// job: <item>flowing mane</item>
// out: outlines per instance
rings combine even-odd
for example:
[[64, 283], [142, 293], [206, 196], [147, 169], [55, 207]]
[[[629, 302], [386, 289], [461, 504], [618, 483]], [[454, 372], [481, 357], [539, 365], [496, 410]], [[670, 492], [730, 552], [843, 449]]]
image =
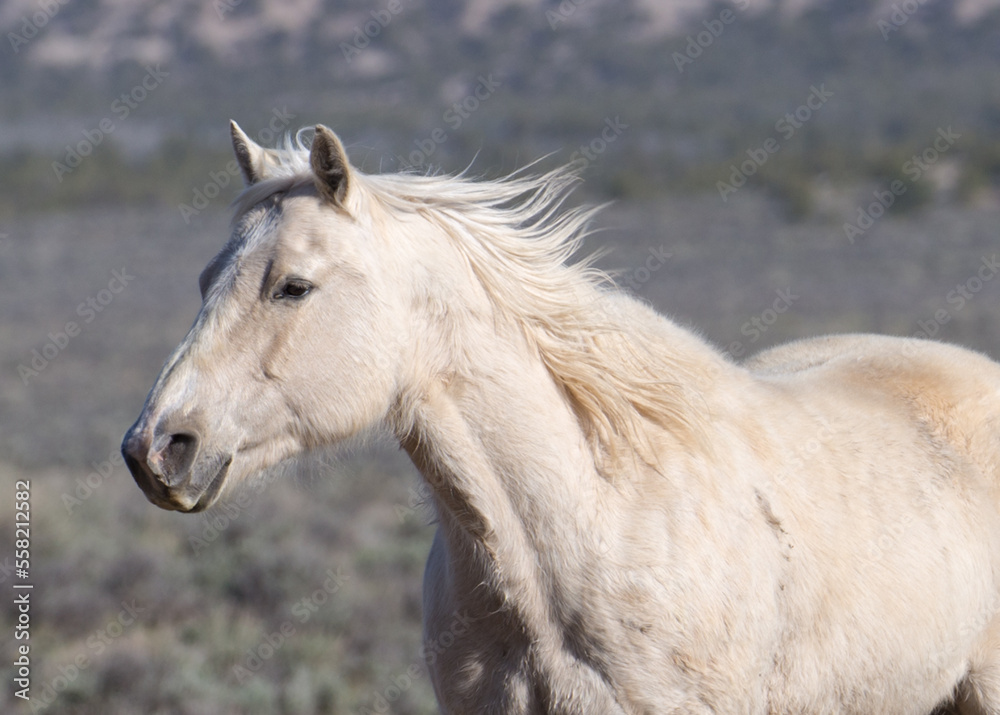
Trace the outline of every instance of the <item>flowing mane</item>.
[[[600, 252], [570, 264], [589, 234], [590, 221], [602, 207], [563, 208], [564, 201], [580, 177], [570, 166], [530, 176], [522, 170], [496, 180], [473, 180], [463, 175], [369, 174], [353, 171], [354, 186], [373, 208], [424, 215], [446, 233], [487, 292], [498, 315], [517, 323], [572, 403], [600, 463], [618, 459], [622, 445], [649, 463], [654, 461], [646, 439], [644, 420], [702, 443], [706, 428], [690, 405], [692, 397], [684, 387], [695, 374], [705, 374], [704, 360], [683, 360], [683, 354], [665, 344], [664, 328], [677, 328], [662, 320], [652, 333], [647, 323], [635, 325], [636, 301], [618, 288], [608, 274], [594, 267]], [[309, 167], [309, 148], [301, 130], [293, 137], [287, 134], [281, 149], [268, 151], [269, 177], [246, 188], [234, 201], [234, 221], [264, 199], [313, 182]]]
[[574, 261], [595, 209], [563, 207], [577, 176], [567, 169], [477, 182], [461, 176], [364, 175], [353, 168], [337, 135], [318, 124], [307, 151], [301, 133], [278, 150], [259, 147], [233, 122], [233, 149], [248, 189], [239, 197], [229, 241], [201, 275], [203, 301], [194, 325], [167, 361], [123, 444], [123, 457], [150, 502], [183, 513], [207, 510], [258, 474], [318, 447], [335, 447], [375, 426], [385, 428], [421, 472], [438, 525], [424, 574], [424, 655], [442, 713], [613, 715], [656, 712], [740, 715], [838, 713], [901, 715], [953, 712], [1000, 715], [1000, 366], [981, 355], [937, 342], [874, 336], [830, 336], [773, 348], [738, 366], [697, 336], [620, 290], [588, 259]]

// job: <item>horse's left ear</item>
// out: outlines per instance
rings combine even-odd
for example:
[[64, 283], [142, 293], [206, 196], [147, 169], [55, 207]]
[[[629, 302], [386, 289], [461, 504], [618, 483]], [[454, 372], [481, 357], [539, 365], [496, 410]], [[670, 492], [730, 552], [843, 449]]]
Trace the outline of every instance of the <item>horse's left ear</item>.
[[328, 128], [321, 124], [316, 126], [310, 153], [310, 164], [315, 177], [316, 186], [321, 196], [338, 206], [342, 206], [348, 190], [350, 170], [347, 156], [342, 144], [336, 135]]

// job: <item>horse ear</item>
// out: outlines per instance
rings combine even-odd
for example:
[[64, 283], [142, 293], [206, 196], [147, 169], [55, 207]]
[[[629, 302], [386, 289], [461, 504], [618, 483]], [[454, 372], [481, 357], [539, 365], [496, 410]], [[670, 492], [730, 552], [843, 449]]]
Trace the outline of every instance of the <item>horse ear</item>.
[[237, 161], [244, 179], [245, 186], [253, 185], [265, 177], [269, 154], [273, 152], [256, 144], [250, 137], [246, 135], [236, 122], [231, 120], [230, 126], [233, 146]]
[[310, 154], [310, 164], [315, 176], [316, 185], [320, 195], [338, 206], [343, 204], [348, 189], [350, 169], [348, 159], [342, 143], [330, 129], [321, 124], [316, 126]]
[[262, 147], [245, 134], [235, 121], [231, 121], [231, 133], [235, 155], [244, 179], [245, 186], [250, 186], [266, 178], [273, 174], [273, 170], [281, 165], [281, 155], [279, 151]]
[[268, 171], [278, 165], [278, 153], [273, 149], [266, 149], [247, 136], [237, 123], [230, 119], [229, 126], [229, 132], [233, 138], [233, 150], [236, 154], [236, 161], [240, 166], [240, 170], [243, 174], [243, 182], [246, 186], [250, 186], [267, 177]]

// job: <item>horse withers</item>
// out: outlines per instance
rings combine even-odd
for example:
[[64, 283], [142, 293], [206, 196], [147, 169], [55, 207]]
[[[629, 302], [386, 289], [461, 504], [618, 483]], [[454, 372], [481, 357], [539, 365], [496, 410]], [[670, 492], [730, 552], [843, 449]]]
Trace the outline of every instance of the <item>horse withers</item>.
[[192, 512], [208, 509], [235, 486], [278, 463], [379, 426], [392, 433], [424, 475], [440, 522], [426, 569], [424, 615], [431, 676], [443, 713], [926, 714], [947, 703], [964, 713], [1000, 713], [1000, 367], [981, 355], [935, 342], [871, 336], [837, 336], [792, 343], [740, 364], [608, 283], [588, 262], [567, 262], [585, 236], [592, 211], [560, 208], [574, 177], [566, 170], [487, 182], [442, 176], [364, 174], [350, 165], [341, 142], [321, 125], [306, 145], [301, 132], [280, 150], [258, 147], [234, 123], [233, 144], [247, 186], [237, 201], [231, 238], [201, 275], [202, 306], [192, 328], [167, 362], [122, 446], [129, 468], [150, 501], [163, 508]]

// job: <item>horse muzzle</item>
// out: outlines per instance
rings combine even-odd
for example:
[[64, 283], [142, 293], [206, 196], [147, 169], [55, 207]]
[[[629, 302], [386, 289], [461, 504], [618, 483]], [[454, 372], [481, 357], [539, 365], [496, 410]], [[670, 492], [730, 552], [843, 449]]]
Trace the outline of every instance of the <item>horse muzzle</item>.
[[200, 512], [211, 506], [220, 494], [233, 458], [232, 454], [206, 454], [202, 448], [202, 441], [196, 430], [169, 431], [144, 427], [141, 418], [124, 436], [122, 447], [123, 457], [136, 483], [152, 503], [164, 509], [186, 512]]

